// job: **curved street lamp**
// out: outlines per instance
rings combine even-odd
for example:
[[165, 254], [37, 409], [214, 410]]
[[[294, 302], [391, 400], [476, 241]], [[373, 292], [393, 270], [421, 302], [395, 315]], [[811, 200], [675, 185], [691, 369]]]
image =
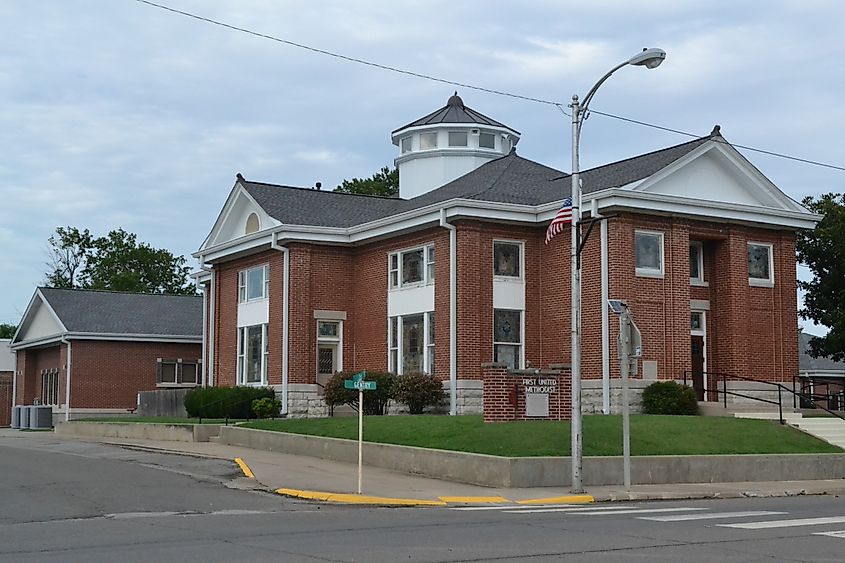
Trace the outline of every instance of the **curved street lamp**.
[[572, 110], [572, 171], [571, 178], [572, 218], [571, 245], [571, 398], [572, 418], [571, 422], [572, 490], [577, 493], [583, 492], [582, 479], [582, 452], [581, 371], [580, 312], [581, 307], [580, 268], [580, 241], [581, 203], [582, 196], [580, 183], [579, 150], [581, 127], [588, 112], [588, 106], [599, 87], [616, 71], [628, 65], [641, 66], [652, 69], [660, 65], [666, 57], [666, 52], [657, 48], [647, 48], [612, 68], [590, 89], [581, 103], [577, 94], [572, 96], [572, 102], [569, 106]]

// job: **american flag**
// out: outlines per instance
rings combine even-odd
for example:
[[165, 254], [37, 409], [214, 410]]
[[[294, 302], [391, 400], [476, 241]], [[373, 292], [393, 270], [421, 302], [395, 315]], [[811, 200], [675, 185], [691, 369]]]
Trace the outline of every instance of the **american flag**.
[[571, 198], [564, 198], [562, 206], [553, 219], [548, 227], [545, 239], [545, 244], [548, 244], [554, 236], [563, 231], [566, 225], [572, 223], [572, 202]]

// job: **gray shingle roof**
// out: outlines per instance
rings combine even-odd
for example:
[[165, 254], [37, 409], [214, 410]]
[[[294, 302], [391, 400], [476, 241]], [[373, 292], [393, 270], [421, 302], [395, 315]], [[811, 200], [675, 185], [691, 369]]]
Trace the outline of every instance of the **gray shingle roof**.
[[518, 131], [511, 128], [464, 105], [463, 101], [456, 93], [448, 99], [446, 106], [393, 131], [392, 134], [414, 127], [443, 123], [469, 123], [509, 129], [519, 135]]
[[69, 332], [119, 334], [137, 334], [161, 336], [202, 336], [202, 296], [157, 295], [71, 289], [39, 288], [42, 294]]
[[809, 341], [813, 335], [801, 332], [799, 335], [799, 371], [840, 371], [845, 372], [845, 362], [836, 362], [828, 358], [814, 358], [808, 354], [809, 348]]
[[[267, 213], [284, 224], [321, 226], [346, 228], [411, 210], [457, 198], [494, 202], [530, 205], [537, 205], [561, 200], [570, 195], [570, 175], [566, 173], [524, 158], [513, 152], [486, 163], [465, 175], [438, 188], [409, 200], [347, 194], [240, 180], [241, 184]], [[712, 138], [707, 136], [689, 142], [581, 172], [584, 193], [623, 186], [651, 176]]]

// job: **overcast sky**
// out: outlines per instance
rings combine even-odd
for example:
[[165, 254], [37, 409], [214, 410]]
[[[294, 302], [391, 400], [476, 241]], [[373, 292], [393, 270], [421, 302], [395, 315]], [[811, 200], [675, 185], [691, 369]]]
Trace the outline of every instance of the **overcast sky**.
[[[0, 3], [0, 21], [4, 21], [0, 66], [0, 322], [18, 323], [35, 287], [45, 281], [46, 240], [60, 224], [88, 228], [98, 236], [121, 226], [152, 245], [187, 255], [197, 250], [216, 218], [238, 172], [252, 180], [300, 186], [321, 182], [330, 189], [346, 178], [368, 176], [397, 156], [389, 132], [444, 105], [455, 87], [347, 62], [181, 16], [131, 0], [6, 0]], [[567, 2], [396, 1], [160, 0], [168, 6], [302, 44], [449, 80], [565, 103], [574, 92], [583, 95], [606, 70], [647, 46], [662, 47], [669, 55], [659, 69], [624, 68], [603, 86], [592, 105], [594, 109], [705, 136], [717, 122], [730, 142], [843, 166], [845, 24], [845, 4], [834, 1], [755, 2], [662, 0]], [[569, 121], [556, 107], [458, 87], [465, 104], [522, 132], [518, 151], [522, 156], [569, 171]], [[686, 137], [593, 114], [584, 127], [581, 165], [586, 168], [683, 142]], [[743, 150], [744, 155], [793, 199], [844, 189], [845, 173]]]

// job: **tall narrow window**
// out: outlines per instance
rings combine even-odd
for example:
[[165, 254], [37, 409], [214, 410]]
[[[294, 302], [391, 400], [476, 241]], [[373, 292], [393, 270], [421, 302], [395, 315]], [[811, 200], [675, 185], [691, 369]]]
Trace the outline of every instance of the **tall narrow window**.
[[426, 263], [426, 284], [433, 284], [435, 277], [435, 249], [433, 245], [426, 247], [427, 258]]
[[521, 321], [522, 312], [517, 310], [494, 309], [494, 361], [507, 364], [510, 369], [519, 369], [522, 364], [522, 325]]
[[398, 346], [399, 332], [398, 327], [399, 317], [391, 317], [389, 320], [389, 334], [388, 338], [389, 344], [389, 370], [394, 373], [398, 371], [399, 361], [398, 362], [399, 354], [399, 344]]
[[691, 242], [689, 246], [690, 272], [690, 282], [694, 285], [703, 285], [705, 282], [704, 277], [703, 244], [700, 242]]
[[428, 312], [426, 316], [428, 325], [427, 329], [426, 352], [426, 372], [433, 375], [435, 372], [435, 323], [434, 312]]
[[423, 315], [411, 315], [402, 317], [402, 373], [422, 372], [423, 368], [424, 339], [425, 337]]
[[402, 252], [402, 285], [422, 282], [424, 279], [424, 253], [422, 248], [417, 250]]
[[341, 321], [329, 320], [317, 320], [317, 375], [318, 383], [323, 384], [336, 372], [342, 370], [342, 326]]
[[238, 332], [237, 362], [238, 383], [249, 385], [266, 384], [267, 364], [269, 354], [269, 341], [266, 324], [260, 324], [240, 328]]

